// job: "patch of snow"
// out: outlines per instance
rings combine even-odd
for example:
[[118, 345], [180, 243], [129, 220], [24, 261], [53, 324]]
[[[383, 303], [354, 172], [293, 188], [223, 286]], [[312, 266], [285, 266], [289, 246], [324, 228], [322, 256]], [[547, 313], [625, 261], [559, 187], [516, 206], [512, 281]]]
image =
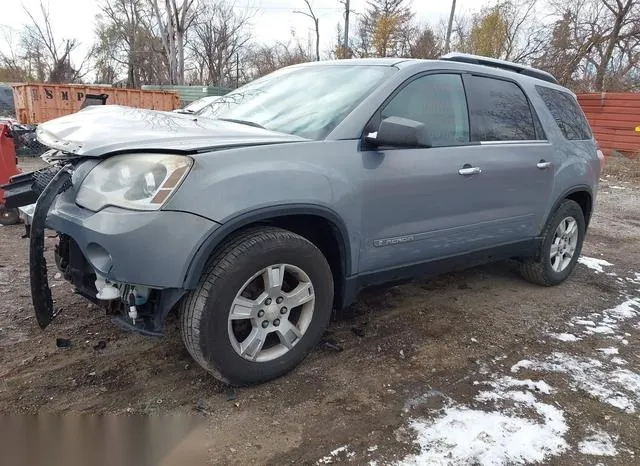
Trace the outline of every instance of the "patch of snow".
[[553, 391], [553, 388], [544, 381], [534, 381], [530, 379], [522, 380], [507, 376], [486, 383], [495, 389], [491, 392], [482, 392], [475, 398], [479, 401], [484, 401], [488, 399], [501, 398], [508, 397], [507, 390], [515, 388], [525, 388], [532, 391], [550, 395]]
[[629, 342], [627, 341], [629, 340], [623, 339], [622, 338], [621, 343], [624, 345], [628, 345]]
[[621, 186], [620, 186], [614, 185], [616, 186], [610, 186], [611, 189], [615, 189], [624, 190], [628, 188]]
[[521, 369], [528, 369], [532, 368], [535, 365], [533, 361], [524, 359], [518, 362], [511, 367], [511, 372], [514, 373]]
[[640, 308], [640, 299], [630, 299], [609, 310], [603, 311], [610, 316], [618, 320], [624, 320], [628, 319], [633, 318], [639, 315], [638, 309]]
[[584, 332], [584, 333], [589, 334], [614, 334], [615, 332], [613, 328], [609, 325], [600, 325], [596, 327], [587, 327]]
[[[448, 464], [482, 464], [499, 465], [521, 463], [541, 462], [547, 457], [561, 454], [569, 448], [563, 437], [568, 428], [562, 412], [556, 407], [535, 401], [533, 395], [528, 394], [529, 407], [534, 409], [542, 419], [541, 423], [523, 416], [517, 416], [495, 411], [489, 412], [461, 407], [451, 407], [445, 410], [443, 416], [433, 421], [413, 421], [409, 424], [417, 434], [417, 439], [421, 452], [403, 459], [400, 465]], [[523, 402], [525, 397], [519, 397], [518, 401]]]
[[368, 452], [375, 452], [378, 448], [377, 444], [369, 447], [367, 449]]
[[[584, 326], [583, 335], [592, 335], [596, 334], [605, 335], [615, 335], [621, 322], [630, 319], [640, 317], [640, 298], [630, 298], [612, 308], [605, 310], [600, 313], [591, 313], [588, 319], [582, 316], [578, 316], [570, 320], [568, 324], [574, 324]], [[622, 339], [618, 334], [615, 338]]]
[[451, 402], [436, 419], [413, 419], [409, 425], [417, 435], [416, 441], [420, 447], [420, 453], [405, 458], [398, 464], [403, 465], [444, 464], [485, 464], [496, 465], [539, 462], [550, 456], [559, 455], [570, 448], [563, 438], [568, 429], [563, 412], [556, 407], [539, 401], [536, 396], [553, 393], [553, 389], [545, 381], [520, 380], [510, 377], [503, 377], [485, 383], [493, 389], [481, 392], [474, 398], [475, 402], [494, 404], [495, 410], [476, 409]]
[[566, 342], [573, 342], [578, 341], [581, 339], [580, 338], [570, 333], [552, 333], [548, 335], [555, 339]]
[[578, 262], [599, 273], [604, 271], [602, 267], [605, 266], [612, 266], [614, 265], [603, 259], [592, 258], [584, 256], [578, 257]]
[[578, 325], [589, 326], [594, 326], [596, 325], [594, 321], [593, 320], [589, 320], [579, 319], [572, 322]]
[[329, 453], [329, 455], [323, 457], [317, 460], [316, 464], [332, 464], [334, 459], [341, 453], [345, 453], [347, 457], [354, 456], [354, 453], [349, 451], [348, 446], [344, 445], [335, 449]]
[[581, 358], [563, 353], [555, 352], [544, 361], [536, 362], [528, 360], [520, 361], [512, 367], [512, 372], [516, 372], [521, 369], [527, 369], [537, 371], [546, 371], [566, 374], [569, 379], [569, 383], [572, 388], [582, 390], [604, 403], [608, 404], [629, 413], [636, 413], [636, 404], [640, 405], [640, 374], [624, 369], [618, 368], [610, 369], [604, 368], [603, 363], [597, 360], [589, 358]]
[[627, 361], [623, 359], [618, 357], [615, 357], [611, 359], [611, 362], [618, 365], [626, 365], [627, 363]]
[[585, 455], [600, 456], [616, 456], [618, 453], [615, 444], [617, 437], [615, 440], [607, 433], [600, 430], [595, 431], [578, 444], [578, 448], [579, 452]]
[[618, 348], [613, 347], [609, 347], [607, 348], [598, 348], [597, 351], [601, 352], [604, 354], [608, 355], [619, 354]]

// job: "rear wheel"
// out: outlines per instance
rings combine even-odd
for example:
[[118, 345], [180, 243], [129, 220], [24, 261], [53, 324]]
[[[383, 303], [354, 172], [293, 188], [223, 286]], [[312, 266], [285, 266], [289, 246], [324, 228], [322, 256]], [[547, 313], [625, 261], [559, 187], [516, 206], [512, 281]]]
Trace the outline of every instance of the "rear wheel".
[[0, 206], [0, 224], [6, 226], [16, 224], [19, 220], [19, 213], [17, 209], [8, 209], [4, 206]]
[[282, 375], [297, 366], [318, 342], [329, 322], [333, 300], [333, 280], [330, 268], [322, 252], [303, 237], [282, 229], [263, 227], [244, 232], [229, 242], [210, 262], [197, 288], [182, 303], [182, 334], [187, 349], [197, 362], [219, 380], [236, 385], [244, 385], [264, 382]]
[[552, 286], [563, 282], [572, 272], [581, 252], [585, 234], [585, 221], [582, 209], [574, 200], [564, 200], [550, 219], [545, 228], [540, 249], [536, 259], [527, 259], [521, 265], [521, 273], [528, 281], [545, 286]]

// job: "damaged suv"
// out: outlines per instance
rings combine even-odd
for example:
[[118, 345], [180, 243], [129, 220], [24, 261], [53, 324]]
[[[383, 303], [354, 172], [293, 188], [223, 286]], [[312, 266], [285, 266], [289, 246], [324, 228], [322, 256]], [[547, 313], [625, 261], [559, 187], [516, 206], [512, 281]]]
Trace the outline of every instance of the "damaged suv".
[[42, 156], [51, 167], [15, 177], [5, 187], [8, 205], [35, 205], [31, 219], [30, 252], [32, 298], [39, 325], [44, 329], [56, 315], [47, 280], [43, 238], [46, 227], [57, 232], [56, 265], [78, 293], [115, 313], [117, 323], [144, 334], [162, 336], [164, 319], [173, 308], [179, 310], [184, 343], [196, 362], [220, 380], [239, 385], [264, 382], [292, 370], [320, 340], [333, 310], [347, 307], [363, 287], [431, 275], [498, 259], [517, 259], [526, 278], [547, 287], [565, 281], [576, 264], [591, 215], [603, 159], [574, 95], [545, 72], [512, 63], [452, 53], [438, 60], [370, 59], [310, 63], [284, 68], [228, 93], [195, 115], [112, 106], [93, 106], [38, 126], [37, 137], [51, 149]]

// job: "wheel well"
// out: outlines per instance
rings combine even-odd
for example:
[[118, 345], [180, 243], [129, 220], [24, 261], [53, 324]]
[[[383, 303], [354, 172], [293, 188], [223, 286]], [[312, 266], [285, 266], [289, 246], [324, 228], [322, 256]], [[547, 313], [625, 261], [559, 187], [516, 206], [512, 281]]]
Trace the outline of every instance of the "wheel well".
[[330, 220], [320, 215], [297, 214], [278, 215], [261, 219], [243, 224], [237, 228], [225, 234], [224, 237], [210, 253], [208, 257], [212, 257], [216, 251], [230, 239], [246, 229], [262, 225], [276, 227], [290, 231], [303, 237], [314, 244], [324, 255], [331, 269], [334, 282], [334, 307], [340, 308], [344, 296], [345, 278], [348, 272], [347, 264], [348, 258], [347, 245], [343, 242], [347, 240], [337, 225]]
[[312, 215], [289, 215], [276, 217], [259, 223], [286, 229], [303, 237], [314, 244], [323, 254], [327, 260], [332, 272], [334, 283], [334, 306], [338, 306], [342, 301], [342, 296], [344, 292], [344, 280], [346, 272], [346, 253], [339, 229], [329, 220], [323, 217]]
[[592, 198], [590, 194], [586, 191], [576, 191], [566, 196], [566, 198], [574, 201], [579, 204], [583, 212], [585, 220], [585, 224], [588, 225], [591, 216], [592, 208]]

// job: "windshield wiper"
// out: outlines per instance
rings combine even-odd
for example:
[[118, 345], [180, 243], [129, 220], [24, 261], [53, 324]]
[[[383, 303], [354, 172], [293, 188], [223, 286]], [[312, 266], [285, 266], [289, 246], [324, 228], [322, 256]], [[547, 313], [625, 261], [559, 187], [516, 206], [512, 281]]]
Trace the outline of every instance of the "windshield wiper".
[[247, 120], [236, 119], [228, 118], [218, 118], [219, 120], [237, 123], [263, 129], [267, 129], [265, 127], [257, 123]]

